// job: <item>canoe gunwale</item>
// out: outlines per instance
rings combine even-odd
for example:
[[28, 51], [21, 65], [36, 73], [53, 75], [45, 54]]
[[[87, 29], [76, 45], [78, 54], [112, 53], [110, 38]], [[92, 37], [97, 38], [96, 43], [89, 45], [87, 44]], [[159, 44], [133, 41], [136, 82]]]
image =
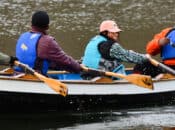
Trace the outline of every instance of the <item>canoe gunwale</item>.
[[[97, 84], [95, 85], [101, 84], [99, 85], [104, 84], [118, 84], [116, 85], [121, 84], [132, 84], [126, 80], [122, 79], [123, 80], [115, 80], [112, 82], [99, 82], [88, 80], [58, 80], [60, 81], [67, 84]], [[8, 80], [23, 81], [38, 82], [43, 82], [38, 79], [31, 79], [19, 77], [18, 79], [18, 77], [8, 76], [4, 76], [0, 75], [0, 80]], [[152, 79], [153, 81], [153, 83], [159, 82], [163, 82], [175, 80], [175, 78], [170, 78], [168, 79], [162, 79], [156, 80], [158, 79]]]

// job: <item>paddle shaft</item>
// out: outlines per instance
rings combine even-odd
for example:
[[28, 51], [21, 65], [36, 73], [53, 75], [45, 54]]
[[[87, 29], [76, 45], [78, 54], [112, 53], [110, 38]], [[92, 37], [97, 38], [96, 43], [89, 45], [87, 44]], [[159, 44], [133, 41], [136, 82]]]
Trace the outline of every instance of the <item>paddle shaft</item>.
[[149, 56], [149, 60], [153, 65], [162, 69], [173, 75], [175, 75], [175, 70], [174, 70], [171, 68], [161, 63], [150, 57]]
[[34, 75], [35, 71], [27, 65], [19, 62], [17, 61], [15, 61], [15, 65], [20, 67], [24, 69], [24, 72], [28, 72], [33, 75]]
[[65, 71], [57, 71], [51, 70], [46, 73], [48, 74], [69, 74], [71, 72]]
[[89, 72], [96, 73], [100, 75], [101, 76], [111, 76], [119, 78], [124, 78], [128, 76], [118, 73], [117, 73], [106, 71], [99, 70], [85, 67], [86, 66], [81, 66], [84, 71]]
[[24, 72], [27, 72], [33, 75], [34, 75], [40, 79], [44, 79], [46, 77], [36, 72], [31, 68], [27, 65], [19, 62], [17, 61], [15, 61], [15, 64], [20, 67], [24, 69]]

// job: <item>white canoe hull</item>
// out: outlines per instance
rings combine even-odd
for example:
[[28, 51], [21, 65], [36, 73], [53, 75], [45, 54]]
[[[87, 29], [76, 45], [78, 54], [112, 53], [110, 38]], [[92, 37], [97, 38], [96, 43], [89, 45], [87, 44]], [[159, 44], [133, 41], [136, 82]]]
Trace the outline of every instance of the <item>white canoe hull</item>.
[[126, 108], [130, 107], [143, 106], [147, 104], [170, 104], [175, 102], [175, 79], [170, 80], [154, 81], [154, 90], [152, 90], [137, 86], [129, 83], [125, 81], [119, 81], [112, 83], [96, 83], [88, 81], [64, 81], [68, 88], [68, 95], [65, 97], [61, 96], [49, 87], [43, 82], [37, 81], [28, 81], [20, 80], [12, 78], [7, 78], [0, 77], [0, 101], [1, 109], [7, 110], [12, 107], [15, 110], [27, 110], [29, 107], [29, 110], [41, 110], [45, 108], [46, 110], [51, 109], [61, 110], [74, 110], [78, 111], [87, 109], [90, 110], [96, 108], [102, 109], [102, 108], [106, 109]]
[[[175, 91], [175, 80], [170, 80], [154, 81], [154, 90], [149, 89], [137, 86], [133, 84], [129, 83], [125, 81], [117, 81], [113, 83], [97, 83], [89, 81], [70, 81], [66, 80], [68, 81], [60, 81], [66, 84], [68, 88], [68, 95], [113, 95], [117, 94], [118, 95], [125, 95], [140, 94], [144, 94], [161, 93], [166, 92]], [[12, 78], [1, 78], [0, 81], [0, 91], [14, 92], [25, 93], [47, 94], [58, 94], [43, 82], [37, 81], [29, 81], [19, 80]]]

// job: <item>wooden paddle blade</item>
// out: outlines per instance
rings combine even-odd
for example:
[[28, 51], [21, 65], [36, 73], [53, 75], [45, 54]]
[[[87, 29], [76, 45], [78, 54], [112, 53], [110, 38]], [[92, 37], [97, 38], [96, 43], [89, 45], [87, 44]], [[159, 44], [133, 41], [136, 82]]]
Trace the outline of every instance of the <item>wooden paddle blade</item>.
[[125, 76], [125, 79], [132, 83], [145, 88], [152, 89], [153, 90], [154, 89], [152, 80], [150, 76], [143, 75], [137, 74], [132, 74]]
[[48, 78], [44, 80], [45, 83], [55, 91], [62, 95], [62, 96], [66, 96], [68, 92], [67, 86], [65, 84], [58, 81], [54, 79]]
[[125, 79], [131, 83], [141, 87], [152, 89], [153, 89], [153, 83], [151, 77], [149, 76], [137, 74], [134, 74], [126, 75], [118, 73], [110, 72], [105, 72], [105, 75], [108, 76], [112, 76], [117, 78], [121, 78]]
[[68, 92], [68, 90], [66, 84], [62, 83], [59, 81], [54, 79], [48, 78], [36, 72], [35, 71], [34, 75], [39, 78], [39, 79], [43, 81], [51, 88], [55, 91], [62, 95], [62, 96], [66, 96]]

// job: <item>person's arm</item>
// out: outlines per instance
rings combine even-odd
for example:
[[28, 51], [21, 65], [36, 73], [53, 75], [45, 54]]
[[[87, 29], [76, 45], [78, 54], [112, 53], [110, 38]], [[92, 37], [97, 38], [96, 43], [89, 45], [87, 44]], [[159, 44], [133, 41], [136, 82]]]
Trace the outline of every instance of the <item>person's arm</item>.
[[10, 61], [10, 56], [9, 56], [5, 54], [0, 52], [0, 64], [3, 65], [8, 65]]
[[61, 69], [64, 69], [71, 72], [80, 72], [81, 70], [80, 64], [70, 56], [67, 55], [62, 49], [56, 41], [52, 38], [48, 36], [45, 36], [45, 39], [44, 37], [40, 39], [38, 46], [38, 51], [37, 49], [38, 54], [38, 58], [39, 56], [40, 58], [49, 60], [51, 62], [52, 66], [53, 67]]
[[112, 41], [108, 41], [100, 43], [98, 47], [99, 51], [101, 54], [103, 58], [108, 59], [116, 59], [120, 62], [126, 62], [137, 63], [141, 63], [147, 60], [147, 59], [144, 54], [140, 54], [133, 51], [124, 49], [122, 46], [117, 43], [115, 43]]
[[14, 65], [14, 61], [19, 60], [17, 58], [13, 56], [9, 56], [1, 52], [0, 53], [0, 65], [12, 65], [13, 66]]
[[136, 63], [142, 63], [146, 61], [147, 61], [147, 59], [145, 55], [143, 54], [138, 53], [131, 50], [127, 50], [122, 47], [122, 46], [117, 43], [114, 43], [111, 47], [110, 52], [110, 56], [117, 59], [117, 60], [125, 62]]
[[161, 47], [167, 44], [168, 42], [169, 44], [169, 39], [165, 37], [167, 33], [168, 33], [171, 28], [167, 28], [163, 30], [159, 33], [157, 34], [156, 34], [152, 40], [147, 43], [146, 50], [147, 53], [154, 56], [155, 55], [159, 54], [161, 51]]

